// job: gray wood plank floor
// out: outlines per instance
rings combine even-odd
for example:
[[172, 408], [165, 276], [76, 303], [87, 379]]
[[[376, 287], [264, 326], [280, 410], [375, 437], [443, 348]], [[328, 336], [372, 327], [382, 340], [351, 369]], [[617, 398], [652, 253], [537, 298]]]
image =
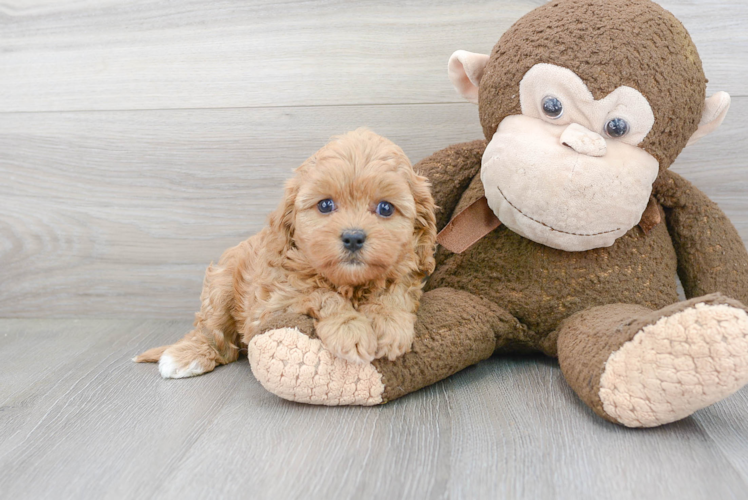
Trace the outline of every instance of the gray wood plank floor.
[[370, 408], [326, 408], [287, 403], [266, 392], [255, 380], [245, 359], [204, 376], [183, 380], [161, 380], [154, 365], [135, 365], [129, 359], [144, 348], [175, 340], [191, 326], [188, 321], [89, 320], [0, 320], [0, 498], [34, 498], [389, 498], [666, 499], [743, 499], [748, 497], [748, 388], [682, 422], [651, 430], [630, 430], [602, 421], [577, 399], [565, 383], [555, 361], [544, 358], [492, 358], [445, 381], [387, 405]]

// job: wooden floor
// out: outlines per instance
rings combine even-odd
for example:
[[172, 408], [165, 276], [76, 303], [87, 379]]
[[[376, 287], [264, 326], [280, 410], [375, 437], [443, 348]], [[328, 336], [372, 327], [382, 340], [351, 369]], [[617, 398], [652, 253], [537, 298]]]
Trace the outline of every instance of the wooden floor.
[[[334, 135], [365, 125], [400, 144], [413, 162], [453, 143], [482, 138], [476, 106], [461, 101], [445, 75], [447, 58], [456, 49], [487, 53], [512, 22], [546, 0], [355, 0], [66, 0], [0, 0], [0, 319], [0, 406], [0, 499], [200, 498], [569, 499], [748, 499], [748, 389], [679, 423], [652, 430], [629, 430], [600, 421], [567, 387], [555, 361], [543, 358], [494, 358], [401, 400], [375, 408], [321, 408], [287, 403], [262, 390], [244, 360], [193, 380], [162, 381], [154, 365], [135, 365], [129, 358], [146, 348], [173, 341], [187, 331], [197, 307], [204, 268], [225, 249], [257, 231], [280, 198], [283, 182], [294, 168]], [[673, 167], [719, 203], [748, 242], [748, 2], [741, 0], [662, 0], [662, 4], [683, 21], [697, 45], [709, 80], [708, 94], [723, 90], [733, 95], [732, 108], [720, 130], [683, 152]]]
[[189, 328], [189, 321], [93, 320], [0, 320], [0, 497], [9, 499], [154, 498], [273, 498], [286, 499], [399, 498], [654, 499], [743, 499], [748, 497], [748, 388], [684, 421], [653, 430], [630, 430], [601, 421], [567, 387], [554, 360], [543, 358], [493, 358], [436, 385], [386, 405], [372, 408], [325, 408], [288, 403], [266, 392], [253, 377], [245, 359], [198, 378], [166, 381], [159, 378], [155, 365], [135, 365], [129, 358], [145, 348], [172, 340]]

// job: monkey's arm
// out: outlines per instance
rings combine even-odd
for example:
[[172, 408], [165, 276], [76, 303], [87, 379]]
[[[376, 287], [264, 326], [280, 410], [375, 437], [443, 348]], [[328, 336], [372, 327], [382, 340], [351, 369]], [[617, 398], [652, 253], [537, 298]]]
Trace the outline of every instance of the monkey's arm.
[[439, 151], [424, 159], [414, 166], [416, 172], [427, 177], [431, 183], [431, 189], [433, 197], [437, 206], [436, 217], [437, 229], [441, 230], [449, 221], [456, 206], [465, 190], [480, 170], [483, 153], [486, 147], [486, 140], [477, 140], [471, 142], [456, 144]]
[[736, 229], [720, 208], [703, 193], [681, 176], [666, 170], [655, 183], [653, 193], [655, 197], [665, 209], [668, 229], [676, 251], [678, 262], [678, 272], [687, 298], [698, 297], [715, 292], [719, 292], [748, 304], [748, 253], [742, 240]]

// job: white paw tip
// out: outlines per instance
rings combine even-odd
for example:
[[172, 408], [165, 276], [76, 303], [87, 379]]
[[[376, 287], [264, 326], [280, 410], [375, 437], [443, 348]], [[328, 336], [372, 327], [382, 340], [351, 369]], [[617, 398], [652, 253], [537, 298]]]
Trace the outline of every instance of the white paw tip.
[[158, 365], [160, 374], [164, 379], [175, 378], [184, 378], [199, 375], [205, 372], [197, 360], [191, 362], [189, 366], [185, 367], [180, 367], [176, 362], [173, 357], [167, 354], [161, 356]]

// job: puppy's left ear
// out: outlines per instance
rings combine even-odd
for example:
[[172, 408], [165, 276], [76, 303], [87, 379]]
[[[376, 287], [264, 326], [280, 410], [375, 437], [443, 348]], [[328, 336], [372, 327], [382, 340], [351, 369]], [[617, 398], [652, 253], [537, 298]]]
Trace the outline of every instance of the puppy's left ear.
[[285, 252], [293, 246], [293, 241], [295, 222], [295, 202], [299, 189], [300, 183], [297, 175], [286, 182], [284, 196], [282, 201], [275, 211], [271, 213], [269, 220], [269, 224], [277, 238], [279, 246], [278, 251]]
[[428, 179], [413, 172], [410, 181], [411, 190], [414, 197], [416, 208], [416, 215], [414, 225], [414, 246], [419, 271], [428, 276], [434, 271], [435, 263], [434, 257], [437, 233], [435, 215], [435, 204], [431, 193]]

